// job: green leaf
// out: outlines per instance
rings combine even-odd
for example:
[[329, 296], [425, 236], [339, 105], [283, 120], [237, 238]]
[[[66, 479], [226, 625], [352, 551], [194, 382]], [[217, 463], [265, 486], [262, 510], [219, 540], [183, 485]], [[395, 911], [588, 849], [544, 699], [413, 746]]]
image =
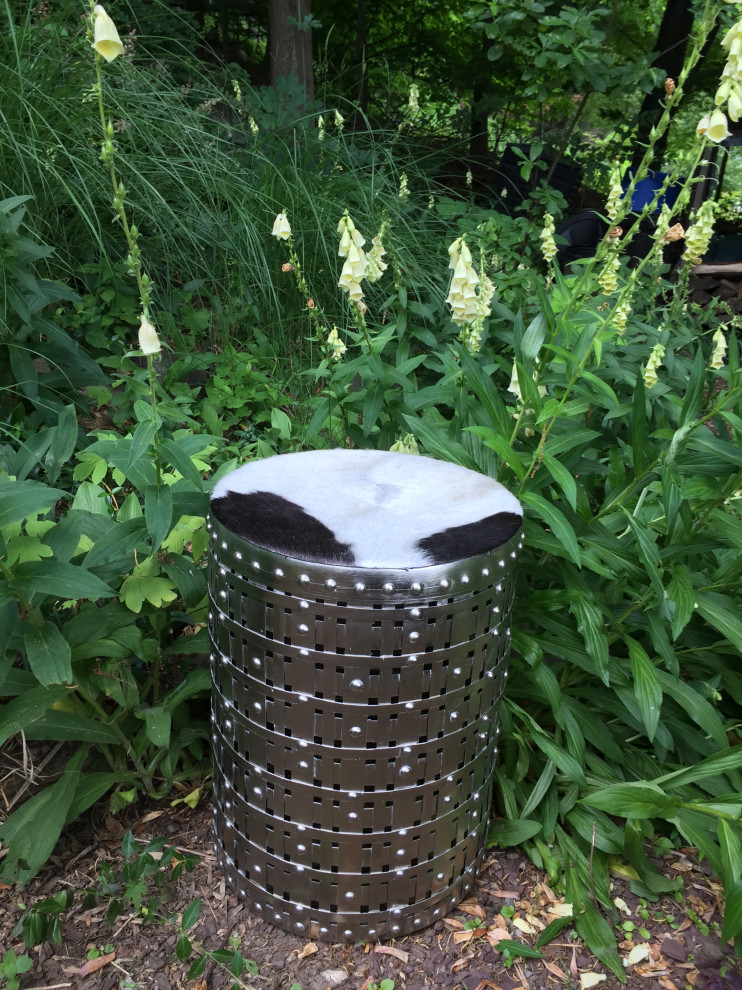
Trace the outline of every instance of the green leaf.
[[71, 665], [71, 648], [56, 625], [47, 620], [39, 627], [33, 628], [24, 634], [24, 645], [27, 659], [32, 671], [41, 685], [66, 683], [70, 683], [74, 680]]
[[587, 592], [570, 604], [570, 611], [575, 615], [578, 629], [584, 640], [588, 653], [595, 663], [597, 674], [606, 685], [609, 683], [608, 665], [609, 659], [608, 643], [604, 630], [605, 619], [601, 608]]
[[116, 521], [106, 534], [97, 540], [84, 559], [84, 566], [89, 569], [100, 566], [105, 563], [132, 555], [131, 564], [133, 565], [133, 551], [147, 542], [147, 528], [143, 518], [132, 518], [125, 521]]
[[607, 966], [622, 983], [626, 983], [626, 974], [617, 950], [616, 938], [610, 925], [600, 913], [591, 901], [587, 901], [583, 912], [577, 916], [575, 927], [579, 935], [593, 954], [606, 966]]
[[698, 611], [706, 621], [725, 636], [738, 650], [742, 652], [742, 620], [739, 616], [739, 603], [734, 601], [731, 597], [713, 592], [698, 592], [694, 595]]
[[622, 505], [621, 508], [630, 527], [633, 531], [637, 541], [640, 555], [658, 601], [662, 602], [664, 598], [664, 587], [660, 576], [662, 568], [659, 552], [657, 546], [650, 537], [650, 530], [632, 516]]
[[185, 935], [181, 935], [176, 944], [176, 955], [179, 961], [184, 962], [188, 960], [191, 954], [192, 948], [190, 939]]
[[538, 356], [548, 327], [546, 319], [542, 313], [538, 313], [526, 329], [520, 342], [520, 352], [523, 357], [533, 360]]
[[684, 398], [678, 423], [679, 429], [696, 420], [702, 403], [705, 384], [705, 363], [702, 348], [698, 345], [690, 378], [685, 390]]
[[134, 710], [136, 717], [145, 721], [145, 730], [148, 738], [155, 746], [164, 747], [170, 742], [171, 720], [170, 712], [163, 704], [156, 707], [140, 707]]
[[643, 377], [640, 371], [637, 376], [632, 406], [631, 429], [631, 437], [633, 457], [633, 467], [634, 473], [637, 477], [642, 474], [650, 455], [647, 438], [646, 403]]
[[695, 599], [691, 574], [688, 568], [682, 564], [677, 564], [672, 569], [672, 578], [667, 590], [668, 598], [674, 603], [674, 608], [671, 626], [672, 635], [674, 640], [678, 637], [692, 616]]
[[[160, 449], [164, 454], [170, 464], [179, 471], [181, 475], [197, 489], [203, 492], [203, 479], [199, 471], [188, 454], [174, 441], [168, 439], [160, 442]], [[280, 410], [272, 410], [276, 412], [280, 412]]]
[[132, 612], [139, 613], [145, 600], [157, 608], [161, 607], [175, 600], [178, 596], [170, 580], [166, 578], [142, 574], [140, 569], [136, 569], [133, 573], [126, 578], [121, 587], [120, 596], [124, 598], [125, 604]]
[[532, 492], [525, 492], [520, 495], [521, 502], [532, 509], [550, 528], [568, 556], [577, 566], [581, 566], [580, 553], [574, 530], [565, 517], [555, 506], [540, 495]]
[[56, 598], [77, 599], [94, 599], [112, 597], [117, 593], [94, 574], [80, 566], [60, 561], [31, 561], [17, 566], [13, 572], [12, 584], [26, 596], [36, 593], [51, 595]]
[[157, 432], [157, 427], [150, 417], [139, 423], [132, 435], [126, 474], [128, 475], [130, 469], [135, 466], [148, 451]]
[[505, 953], [514, 956], [537, 959], [544, 958], [543, 954], [534, 948], [519, 942], [506, 939], [504, 939], [496, 943], [495, 948], [498, 952]]
[[723, 925], [720, 940], [723, 944], [742, 933], [742, 880], [737, 880], [732, 887], [725, 890], [725, 907]]
[[648, 737], [651, 742], [654, 738], [661, 712], [663, 693], [657, 675], [656, 668], [643, 648], [636, 640], [629, 636], [623, 636], [628, 646], [631, 663], [634, 691]]
[[71, 741], [88, 744], [98, 743], [120, 745], [121, 739], [107, 723], [94, 720], [71, 711], [50, 709], [35, 720], [23, 730], [27, 739], [36, 740]]
[[518, 845], [541, 832], [542, 827], [538, 822], [524, 819], [515, 819], [491, 822], [487, 835], [487, 844], [488, 848], [496, 845], [500, 848]]
[[170, 531], [173, 518], [173, 504], [172, 493], [169, 487], [165, 485], [150, 485], [144, 491], [144, 501], [145, 517], [147, 529], [152, 539], [153, 553], [158, 550]]
[[718, 834], [721, 851], [723, 870], [722, 878], [726, 890], [742, 878], [742, 845], [739, 832], [735, 832], [734, 828], [727, 821], [720, 819], [718, 826]]
[[28, 690], [0, 708], [0, 746], [4, 743], [8, 738], [18, 732], [23, 730], [57, 701], [69, 693], [69, 689], [60, 685], [55, 685], [50, 687], [39, 686]]
[[39, 482], [26, 480], [0, 483], [0, 526], [4, 526], [10, 523], [19, 522], [42, 511], [51, 509], [59, 499], [64, 497], [67, 493], [60, 489], [51, 488]]
[[508, 443], [505, 437], [488, 427], [473, 426], [467, 427], [467, 431], [479, 436], [487, 447], [495, 452], [513, 471], [518, 479], [522, 481], [526, 479], [526, 469], [519, 456]]
[[742, 767], [742, 744], [738, 745], [706, 758], [694, 766], [681, 769], [657, 778], [652, 783], [658, 785], [662, 784], [674, 787], [709, 779]]
[[184, 910], [182, 914], [181, 925], [181, 930], [186, 931], [194, 926], [197, 922], [200, 915], [201, 905], [201, 898], [195, 898]]
[[45, 465], [49, 479], [53, 482], [57, 480], [62, 468], [70, 459], [75, 449], [78, 437], [78, 427], [76, 411], [74, 405], [70, 404], [65, 407], [60, 414], [54, 434], [46, 459]]
[[544, 465], [563, 492], [566, 499], [573, 511], [576, 511], [577, 489], [575, 480], [570, 472], [564, 465], [549, 454], [543, 453], [542, 460]]
[[574, 919], [571, 915], [570, 917], [559, 917], [550, 922], [542, 932], [536, 942], [536, 948], [541, 948], [545, 946], [560, 933], [563, 928], [574, 924]]
[[679, 799], [665, 793], [657, 786], [644, 783], [616, 784], [596, 791], [579, 800], [582, 803], [617, 816], [641, 819], [656, 817], [668, 818], [675, 814], [680, 805]]
[[715, 708], [696, 690], [679, 677], [675, 677], [656, 667], [656, 674], [666, 698], [670, 698], [682, 708], [716, 743], [719, 748], [727, 749], [729, 744], [721, 717]]
[[568, 780], [572, 780], [581, 784], [585, 784], [585, 775], [582, 767], [579, 762], [564, 749], [555, 743], [551, 737], [541, 732], [534, 732], [532, 737], [535, 744], [545, 753], [548, 758], [554, 762]]
[[67, 763], [64, 774], [55, 783], [36, 794], [9, 816], [0, 828], [0, 837], [8, 848], [7, 855], [0, 866], [0, 875], [5, 879], [26, 883], [33, 877], [49, 858], [66, 822], [68, 810], [72, 802], [87, 751], [83, 746]]
[[202, 954], [193, 962], [188, 971], [187, 976], [188, 981], [193, 980], [202, 975], [204, 971], [209, 958], [206, 954]]

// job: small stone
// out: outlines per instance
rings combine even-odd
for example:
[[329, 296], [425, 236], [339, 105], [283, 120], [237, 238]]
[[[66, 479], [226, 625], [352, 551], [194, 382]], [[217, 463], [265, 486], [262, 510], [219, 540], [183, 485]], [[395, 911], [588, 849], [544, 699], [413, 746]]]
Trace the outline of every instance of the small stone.
[[331, 988], [339, 987], [346, 983], [349, 977], [347, 972], [343, 969], [328, 969], [320, 972], [320, 981], [323, 988], [328, 986]]
[[685, 962], [688, 955], [688, 949], [678, 940], [670, 937], [666, 937], [661, 944], [661, 952], [664, 957], [677, 962]]

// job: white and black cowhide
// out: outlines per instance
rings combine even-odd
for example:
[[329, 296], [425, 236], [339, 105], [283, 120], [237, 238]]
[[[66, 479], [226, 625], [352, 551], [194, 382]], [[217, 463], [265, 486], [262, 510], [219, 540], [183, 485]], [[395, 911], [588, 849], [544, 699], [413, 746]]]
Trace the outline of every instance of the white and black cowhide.
[[498, 482], [465, 468], [422, 456], [388, 452], [335, 449], [288, 454], [251, 462], [217, 482], [211, 500], [211, 512], [226, 528], [255, 545], [304, 561], [374, 568], [382, 567], [403, 568], [448, 563], [485, 553], [508, 541], [521, 528], [523, 512], [517, 500]]

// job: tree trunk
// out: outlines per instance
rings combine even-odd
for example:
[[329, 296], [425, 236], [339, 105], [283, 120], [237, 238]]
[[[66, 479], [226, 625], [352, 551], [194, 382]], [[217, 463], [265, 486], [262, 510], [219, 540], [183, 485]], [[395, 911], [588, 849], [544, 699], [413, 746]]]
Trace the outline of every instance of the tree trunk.
[[[668, 77], [676, 80], [683, 64], [688, 40], [693, 24], [692, 0], [667, 0], [656, 43], [654, 47], [658, 53], [653, 61], [652, 65], [663, 69]], [[637, 143], [632, 162], [634, 168], [638, 165], [644, 153], [644, 148], [648, 143], [651, 130], [659, 118], [662, 110], [661, 103], [665, 96], [663, 79], [663, 89], [653, 90], [645, 96], [639, 115], [639, 126], [637, 136]], [[655, 146], [655, 155], [652, 167], [657, 168], [661, 165], [666, 143], [666, 137]]]
[[304, 102], [310, 101], [314, 94], [314, 78], [312, 60], [312, 36], [309, 24], [311, 11], [311, 0], [269, 0], [269, 35], [270, 77], [271, 85], [275, 85], [279, 79], [293, 75], [297, 76], [304, 93]]

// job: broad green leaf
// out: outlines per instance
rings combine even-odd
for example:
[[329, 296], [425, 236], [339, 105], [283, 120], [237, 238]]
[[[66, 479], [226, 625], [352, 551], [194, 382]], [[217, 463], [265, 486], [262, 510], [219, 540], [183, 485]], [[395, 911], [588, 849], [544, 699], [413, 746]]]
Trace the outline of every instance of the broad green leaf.
[[589, 949], [622, 983], [626, 983], [626, 972], [619, 957], [615, 935], [610, 925], [598, 911], [592, 902], [588, 900], [583, 911], [577, 915], [575, 927]]
[[29, 666], [40, 684], [44, 685], [66, 683], [70, 683], [74, 680], [71, 665], [71, 648], [58, 628], [51, 621], [46, 621], [39, 627], [32, 628], [24, 634], [24, 645]]
[[[157, 428], [154, 422], [149, 418], [139, 422], [131, 438], [127, 468], [129, 469], [137, 464], [150, 448], [157, 432]], [[149, 411], [151, 418], [151, 408]], [[129, 474], [128, 469], [125, 473]]]
[[620, 854], [623, 850], [623, 832], [604, 812], [578, 804], [567, 814], [567, 819], [574, 829], [587, 842], [606, 853], [611, 854]]
[[737, 880], [731, 887], [725, 890], [725, 907], [723, 925], [720, 939], [722, 944], [742, 934], [742, 880]]
[[65, 824], [80, 776], [80, 771], [87, 753], [87, 747], [82, 747], [67, 763], [65, 771], [57, 781], [29, 799], [0, 826], [0, 837], [8, 848], [6, 857], [0, 865], [0, 874], [4, 879], [26, 883], [36, 874], [50, 856]]
[[80, 566], [60, 561], [34, 561], [18, 565], [14, 570], [12, 584], [27, 597], [36, 593], [51, 595], [56, 598], [73, 599], [93, 599], [112, 597], [117, 593], [94, 574]]
[[496, 951], [518, 957], [538, 959], [544, 958], [543, 954], [534, 948], [519, 942], [513, 940], [503, 939], [495, 945]]
[[199, 602], [207, 593], [206, 571], [188, 558], [178, 553], [163, 562], [162, 567], [167, 576], [173, 581], [186, 606], [192, 606]]
[[586, 649], [595, 663], [597, 674], [607, 686], [609, 682], [608, 666], [609, 656], [608, 644], [604, 630], [605, 619], [601, 608], [587, 592], [575, 601], [570, 604], [570, 611], [575, 615], [578, 629], [584, 640]]
[[739, 616], [739, 601], [735, 601], [732, 597], [712, 592], [703, 592], [699, 591], [694, 595], [698, 611], [706, 621], [725, 636], [742, 653], [742, 620]]
[[101, 515], [110, 516], [111, 508], [109, 502], [110, 497], [104, 489], [89, 481], [83, 481], [79, 486], [72, 504], [72, 509]]
[[88, 744], [100, 743], [117, 745], [121, 744], [121, 739], [107, 723], [83, 716], [76, 712], [62, 710], [50, 709], [32, 722], [24, 730], [24, 734], [27, 739], [36, 740], [71, 741]]
[[[182, 476], [200, 491], [203, 491], [203, 478], [189, 455], [175, 441], [167, 439], [161, 442], [160, 448], [170, 464], [179, 471]], [[272, 412], [280, 412], [283, 416], [287, 415], [280, 410], [274, 409]]]
[[487, 835], [487, 848], [494, 846], [501, 848], [518, 845], [541, 832], [542, 827], [538, 822], [524, 819], [516, 819], [514, 820], [503, 820], [490, 823]]
[[65, 497], [66, 493], [60, 489], [56, 489], [35, 481], [26, 480], [0, 483], [0, 526], [4, 526], [10, 523], [19, 522], [42, 511], [51, 509], [59, 499]]
[[723, 870], [722, 879], [727, 889], [742, 878], [742, 843], [739, 828], [735, 831], [734, 827], [722, 818], [718, 825], [718, 835], [721, 851]]
[[206, 965], [209, 960], [209, 956], [202, 954], [193, 962], [188, 971], [187, 978], [189, 981], [194, 980], [202, 975], [206, 967]]
[[173, 504], [172, 493], [168, 485], [149, 485], [144, 492], [144, 503], [145, 517], [147, 529], [152, 539], [153, 553], [158, 550], [170, 531], [173, 519]]
[[532, 492], [525, 492], [520, 495], [521, 502], [532, 510], [550, 528], [570, 559], [580, 567], [580, 552], [574, 530], [560, 510], [542, 496]]
[[163, 697], [162, 702], [171, 713], [184, 701], [197, 695], [210, 691], [212, 683], [210, 669], [202, 667], [191, 671], [180, 684], [175, 687]]
[[674, 677], [660, 669], [656, 669], [656, 674], [665, 698], [670, 698], [680, 706], [716, 743], [719, 748], [727, 749], [729, 745], [724, 725], [718, 712], [700, 693], [686, 683], [682, 678]]
[[542, 456], [542, 461], [554, 480], [560, 488], [573, 511], [576, 509], [577, 491], [576, 483], [574, 478], [570, 472], [564, 465], [549, 454], [545, 453]]
[[664, 600], [664, 589], [661, 577], [662, 566], [656, 543], [651, 539], [650, 532], [642, 523], [636, 520], [624, 507], [621, 508], [637, 540], [639, 551], [645, 567], [646, 573], [649, 578], [657, 598], [660, 602]]
[[677, 564], [672, 569], [672, 578], [667, 590], [668, 596], [674, 605], [674, 609], [671, 627], [673, 639], [677, 638], [690, 620], [693, 611], [695, 599], [691, 574], [688, 568], [682, 564]]
[[471, 426], [467, 427], [467, 431], [479, 436], [485, 445], [497, 453], [501, 460], [511, 468], [519, 480], [523, 481], [526, 477], [526, 468], [520, 457], [509, 444], [505, 437], [488, 427]]
[[680, 428], [696, 421], [703, 397], [705, 385], [705, 362], [702, 349], [699, 343], [696, 353], [690, 378], [686, 388], [678, 424]]
[[155, 707], [141, 707], [134, 710], [136, 717], [145, 721], [145, 728], [147, 736], [154, 746], [166, 747], [170, 741], [171, 721], [170, 711], [163, 705]]
[[538, 356], [545, 337], [548, 326], [546, 319], [542, 313], [538, 313], [526, 329], [520, 342], [520, 352], [523, 357], [533, 360]]
[[54, 483], [61, 472], [62, 467], [71, 458], [77, 443], [79, 429], [74, 405], [68, 404], [62, 411], [59, 417], [52, 442], [47, 455], [45, 464], [48, 477]]
[[545, 946], [555, 938], [563, 928], [574, 924], [574, 918], [571, 916], [567, 917], [559, 917], [549, 923], [541, 933], [536, 942], [536, 948], [541, 948]]
[[537, 809], [551, 785], [556, 772], [556, 766], [554, 761], [550, 759], [546, 763], [542, 772], [538, 780], [531, 790], [526, 803], [520, 811], [520, 818], [526, 818]]
[[183, 911], [181, 921], [181, 929], [185, 931], [193, 927], [197, 922], [200, 914], [201, 906], [201, 898], [195, 898]]
[[656, 669], [644, 649], [633, 637], [623, 636], [628, 646], [631, 663], [634, 691], [648, 737], [651, 742], [654, 738], [658, 725], [662, 704], [663, 693], [657, 675]]
[[633, 467], [635, 475], [641, 475], [650, 457], [650, 453], [647, 435], [646, 402], [643, 377], [640, 371], [637, 376], [632, 406], [631, 429], [631, 436], [633, 459]]
[[133, 518], [126, 521], [116, 521], [106, 534], [97, 540], [94, 545], [84, 558], [84, 566], [89, 569], [98, 567], [107, 562], [131, 555], [130, 567], [134, 565], [133, 551], [147, 542], [147, 528], [143, 518]]
[[652, 783], [658, 785], [662, 784], [674, 787], [709, 779], [742, 767], [742, 743], [718, 754], [708, 757], [694, 766], [681, 769], [657, 778]]
[[185, 935], [180, 935], [176, 944], [176, 955], [179, 961], [183, 962], [188, 960], [191, 954], [192, 946], [189, 938]]
[[675, 814], [681, 804], [679, 799], [665, 793], [657, 786], [644, 783], [631, 783], [614, 785], [588, 794], [579, 802], [614, 815], [629, 818], [645, 819], [655, 817], [668, 818]]
[[562, 772], [567, 779], [582, 783], [586, 782], [583, 769], [575, 758], [570, 755], [565, 749], [555, 743], [552, 738], [540, 732], [535, 732], [533, 736], [533, 741]]
[[23, 730], [38, 717], [69, 692], [69, 688], [59, 685], [46, 687], [40, 685], [28, 690], [0, 708], [0, 746], [4, 743], [8, 738], [18, 732]]

